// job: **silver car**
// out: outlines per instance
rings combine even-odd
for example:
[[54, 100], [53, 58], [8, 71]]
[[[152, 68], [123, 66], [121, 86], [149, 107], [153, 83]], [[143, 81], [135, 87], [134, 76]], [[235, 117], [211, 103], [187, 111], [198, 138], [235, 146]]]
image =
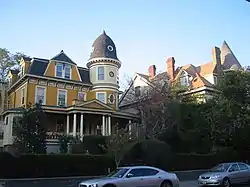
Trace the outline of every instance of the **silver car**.
[[179, 180], [176, 174], [167, 172], [160, 169], [154, 167], [144, 166], [133, 166], [131, 167], [121, 167], [112, 172], [107, 176], [102, 178], [88, 180], [84, 181], [79, 184], [79, 187], [139, 187], [137, 186], [146, 187], [179, 187]]
[[206, 173], [201, 174], [198, 179], [198, 185], [201, 186], [216, 186], [231, 187], [231, 185], [249, 183], [250, 181], [250, 167], [248, 164], [240, 162], [234, 162], [232, 163], [222, 163], [217, 165], [211, 169]]

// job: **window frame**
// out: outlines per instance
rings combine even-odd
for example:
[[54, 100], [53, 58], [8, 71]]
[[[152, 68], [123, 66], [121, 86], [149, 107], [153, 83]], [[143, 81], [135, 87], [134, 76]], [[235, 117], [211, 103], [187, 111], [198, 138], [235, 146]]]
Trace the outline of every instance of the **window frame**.
[[[107, 96], [106, 92], [96, 92], [96, 100], [100, 101], [105, 104], [107, 103]], [[104, 94], [104, 102], [98, 99], [98, 94]]]
[[38, 90], [39, 88], [44, 89], [44, 101], [40, 104], [45, 105], [46, 105], [46, 96], [47, 88], [43, 86], [38, 85], [36, 86], [35, 97], [35, 103], [40, 103], [38, 102], [37, 102], [37, 98]]
[[77, 97], [78, 100], [81, 101], [83, 100], [80, 100], [79, 98], [79, 94], [84, 94], [84, 98], [83, 101], [87, 101], [86, 100], [86, 92], [78, 92]]
[[[104, 66], [98, 66], [97, 69], [97, 79], [98, 81], [101, 80], [101, 81], [105, 80], [105, 70]], [[103, 74], [99, 73], [99, 68], [103, 68]], [[103, 75], [103, 79], [100, 79], [100, 76], [101, 75]]]
[[[135, 89], [135, 97], [140, 97], [141, 95], [141, 86], [136, 86]], [[138, 95], [138, 93], [139, 93], [139, 94]]]
[[21, 95], [20, 93], [21, 99], [21, 105], [24, 105], [25, 103], [25, 87], [22, 87], [20, 91], [21, 91]]
[[[130, 178], [139, 177], [146, 177], [155, 176], [158, 172], [159, 174], [159, 171], [155, 169], [149, 168], [134, 168], [130, 170], [129, 173], [130, 173], [137, 170], [137, 172], [138, 170], [140, 174], [141, 171], [141, 174], [142, 175], [137, 176], [133, 176]], [[147, 175], [143, 175], [143, 172], [146, 170], [151, 170], [157, 172], [155, 174]], [[139, 170], [142, 170], [140, 171]]]
[[218, 81], [218, 77], [216, 75], [212, 76], [214, 77], [214, 85], [217, 85]]
[[[67, 90], [63, 89], [58, 89], [57, 92], [57, 106], [62, 107], [66, 107], [67, 105]], [[59, 105], [59, 98], [60, 92], [64, 92], [65, 94], [65, 106], [63, 106]]]
[[[63, 75], [64, 73], [64, 78], [67, 79], [69, 79], [70, 80], [72, 76], [72, 66], [68, 64], [65, 64], [63, 69], [64, 71]], [[66, 67], [70, 68], [69, 69], [69, 78], [66, 78]]]
[[[238, 167], [240, 171], [244, 171], [249, 169], [249, 168], [246, 164], [242, 163], [238, 163]], [[247, 168], [243, 169], [239, 166], [242, 165], [245, 167]]]
[[[62, 63], [56, 63], [55, 67], [56, 65], [55, 70], [55, 76], [59, 78], [63, 78], [63, 76], [64, 72], [63, 74], [64, 67]], [[56, 69], [60, 66], [62, 66], [61, 76], [60, 77], [57, 73], [58, 71], [57, 70], [59, 69]]]

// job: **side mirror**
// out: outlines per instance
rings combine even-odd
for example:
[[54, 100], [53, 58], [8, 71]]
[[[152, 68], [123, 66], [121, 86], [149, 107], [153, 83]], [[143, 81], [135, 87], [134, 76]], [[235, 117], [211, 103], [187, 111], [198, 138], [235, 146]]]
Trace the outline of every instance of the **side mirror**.
[[133, 174], [129, 173], [128, 173], [126, 177], [129, 178], [133, 177]]

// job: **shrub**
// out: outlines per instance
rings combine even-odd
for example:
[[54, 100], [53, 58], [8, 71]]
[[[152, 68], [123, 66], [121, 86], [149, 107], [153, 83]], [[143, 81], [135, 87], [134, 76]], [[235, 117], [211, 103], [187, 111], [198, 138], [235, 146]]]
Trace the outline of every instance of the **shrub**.
[[169, 161], [170, 163], [172, 158], [170, 146], [169, 146], [164, 142], [156, 139], [154, 140], [145, 140], [136, 144], [131, 150], [131, 151], [126, 154], [122, 162], [123, 165], [139, 164], [146, 165], [154, 166], [163, 169], [167, 169], [169, 165]]
[[42, 177], [48, 177], [71, 176], [95, 176], [107, 174], [108, 168], [115, 169], [115, 165], [110, 157], [105, 156], [101, 155], [68, 155], [62, 154], [40, 155], [21, 155], [18, 157], [14, 157], [5, 153], [5, 154], [0, 156], [0, 162], [1, 168], [5, 168], [0, 171], [0, 177], [5, 178]]
[[72, 146], [72, 153], [76, 154], [80, 154], [88, 152], [88, 153], [93, 154], [104, 154], [105, 152], [102, 147], [105, 145], [107, 137], [103, 136], [91, 135], [93, 136], [89, 135], [91, 136], [84, 136], [83, 141], [82, 143], [74, 144]]

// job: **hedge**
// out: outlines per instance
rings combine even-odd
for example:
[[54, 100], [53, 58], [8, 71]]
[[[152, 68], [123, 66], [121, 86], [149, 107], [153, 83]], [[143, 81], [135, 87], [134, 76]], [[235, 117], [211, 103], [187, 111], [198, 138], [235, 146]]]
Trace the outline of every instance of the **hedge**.
[[[0, 153], [0, 164], [1, 168], [0, 173], [0, 178], [21, 178], [44, 177], [52, 177], [75, 176], [94, 176], [103, 175], [107, 174], [109, 167], [111, 170], [115, 168], [115, 164], [111, 158], [105, 155], [81, 155], [83, 154], [75, 155], [52, 154], [50, 155], [21, 155], [17, 157], [14, 157], [7, 153]], [[229, 152], [231, 153], [209, 154], [204, 155], [200, 154], [175, 154], [170, 158], [168, 158], [172, 160], [166, 162], [165, 158], [161, 157], [159, 161], [152, 161], [148, 158], [139, 162], [134, 161], [134, 164], [147, 165], [155, 166], [163, 169], [169, 171], [191, 170], [198, 169], [205, 169], [210, 168], [215, 165], [221, 162], [240, 161], [244, 161], [248, 158], [250, 154], [244, 154], [244, 160], [240, 156], [233, 152]], [[153, 158], [159, 159], [159, 157], [155, 157]], [[132, 164], [133, 162], [128, 163]]]
[[0, 156], [0, 164], [1, 168], [0, 173], [0, 178], [10, 178], [49, 177], [75, 176], [95, 176], [107, 174], [108, 168], [112, 169], [115, 168], [115, 164], [111, 158], [106, 156], [100, 155], [64, 155], [60, 154], [42, 155], [21, 155], [17, 157], [13, 157], [13, 156], [7, 153], [2, 153]]

